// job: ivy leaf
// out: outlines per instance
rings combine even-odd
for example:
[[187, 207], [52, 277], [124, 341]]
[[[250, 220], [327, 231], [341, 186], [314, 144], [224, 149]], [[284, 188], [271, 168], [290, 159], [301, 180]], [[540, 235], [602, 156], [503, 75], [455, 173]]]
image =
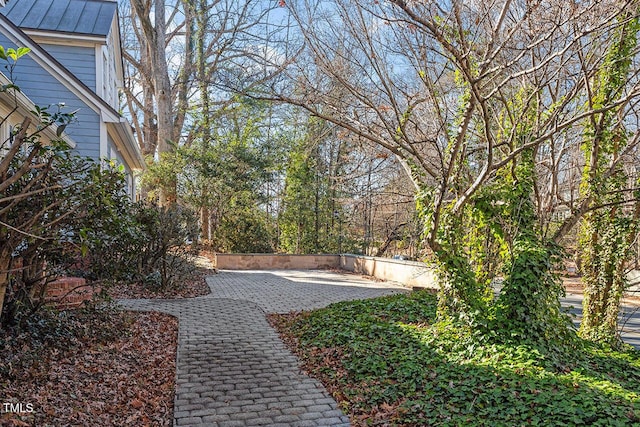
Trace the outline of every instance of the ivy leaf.
[[10, 48], [6, 50], [6, 55], [7, 57], [16, 61], [18, 58], [16, 50], [12, 48]]
[[16, 54], [17, 58], [20, 58], [25, 55], [31, 52], [31, 49], [26, 47], [21, 47], [17, 49]]

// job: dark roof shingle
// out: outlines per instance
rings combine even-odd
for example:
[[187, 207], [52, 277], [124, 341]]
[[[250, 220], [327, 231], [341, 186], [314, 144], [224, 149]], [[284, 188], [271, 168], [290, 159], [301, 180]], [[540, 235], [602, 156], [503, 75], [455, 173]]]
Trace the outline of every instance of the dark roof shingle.
[[117, 8], [117, 3], [112, 0], [10, 0], [4, 8], [0, 8], [0, 12], [8, 18], [17, 26], [23, 29], [39, 30], [101, 36], [108, 36]]

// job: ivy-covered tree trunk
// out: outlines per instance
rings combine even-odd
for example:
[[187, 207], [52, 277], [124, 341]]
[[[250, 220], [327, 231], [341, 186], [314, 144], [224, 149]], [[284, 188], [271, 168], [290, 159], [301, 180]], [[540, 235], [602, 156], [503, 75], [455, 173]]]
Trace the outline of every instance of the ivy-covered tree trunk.
[[443, 320], [447, 319], [460, 320], [466, 323], [475, 323], [487, 316], [487, 303], [490, 296], [490, 289], [487, 282], [479, 281], [465, 243], [464, 237], [466, 233], [461, 217], [447, 216], [443, 218], [443, 225], [436, 241], [434, 253], [436, 260], [436, 272], [439, 284], [438, 307], [438, 317]]
[[565, 292], [562, 283], [553, 268], [560, 263], [561, 250], [552, 243], [541, 237], [533, 199], [535, 178], [534, 150], [530, 149], [523, 152], [518, 164], [514, 166], [504, 178], [503, 196], [504, 208], [493, 220], [503, 223], [500, 232], [508, 250], [503, 251], [503, 270], [504, 280], [502, 289], [496, 304], [496, 319], [505, 338], [548, 342], [552, 341], [564, 332], [569, 321], [562, 313], [559, 297]]
[[[582, 196], [590, 200], [589, 212], [585, 215], [581, 223], [579, 244], [580, 248], [584, 288], [583, 317], [579, 332], [582, 337], [596, 341], [605, 342], [615, 346], [621, 343], [618, 331], [618, 316], [620, 304], [627, 282], [625, 275], [625, 265], [630, 253], [630, 245], [638, 230], [638, 202], [628, 201], [628, 192], [623, 191], [628, 188], [629, 178], [621, 163], [621, 156], [627, 144], [627, 133], [619, 114], [619, 109], [612, 109], [596, 115], [587, 123], [583, 148], [586, 162], [583, 173]], [[602, 68], [593, 80], [592, 99], [593, 108], [601, 108], [617, 100], [622, 94], [624, 85], [631, 70], [631, 57], [636, 47], [639, 24], [638, 19], [634, 18], [620, 25], [614, 34], [616, 41], [612, 44]], [[633, 213], [625, 212], [624, 206], [631, 207], [631, 202], [635, 205]]]
[[[553, 269], [561, 259], [559, 248], [542, 237], [534, 203], [534, 189], [536, 180], [535, 149], [529, 148], [497, 171], [494, 178], [475, 194], [456, 217], [448, 206], [442, 215], [437, 236], [432, 243], [436, 259], [440, 284], [439, 317], [464, 321], [480, 333], [495, 335], [500, 340], [524, 340], [546, 343], [556, 340], [568, 329], [569, 319], [562, 311], [559, 299], [565, 289]], [[535, 94], [528, 90], [522, 90], [508, 106], [515, 113], [511, 116], [506, 115], [501, 124], [506, 133], [515, 135], [512, 151], [525, 144], [531, 136], [531, 128], [536, 118]], [[422, 205], [432, 199], [427, 191], [418, 206], [428, 224], [428, 210]], [[494, 298], [494, 286], [499, 278], [503, 280], [498, 299]]]
[[615, 346], [619, 345], [621, 341], [618, 331], [618, 318], [621, 299], [627, 285], [625, 274], [625, 265], [628, 258], [632, 238], [637, 232], [637, 213], [632, 217], [625, 217], [613, 209], [607, 209], [608, 212], [597, 212], [591, 213], [585, 218], [581, 227], [582, 238], [581, 242], [583, 282], [584, 286], [583, 315], [579, 333], [584, 338], [609, 344]]

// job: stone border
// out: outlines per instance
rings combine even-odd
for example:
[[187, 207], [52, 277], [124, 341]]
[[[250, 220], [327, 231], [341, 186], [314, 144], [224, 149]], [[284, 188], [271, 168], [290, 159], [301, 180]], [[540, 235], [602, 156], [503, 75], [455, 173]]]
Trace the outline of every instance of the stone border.
[[218, 269], [237, 270], [278, 270], [301, 269], [323, 269], [340, 268], [340, 255], [330, 254], [305, 255], [283, 254], [266, 254], [258, 253], [246, 254], [234, 253], [230, 254], [226, 253], [214, 253], [211, 256], [214, 267]]

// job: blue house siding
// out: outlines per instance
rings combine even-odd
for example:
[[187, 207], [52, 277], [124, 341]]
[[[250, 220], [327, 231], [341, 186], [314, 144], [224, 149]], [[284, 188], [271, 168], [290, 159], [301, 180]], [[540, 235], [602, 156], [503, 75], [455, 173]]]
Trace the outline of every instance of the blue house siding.
[[42, 47], [65, 67], [69, 70], [80, 80], [95, 92], [97, 92], [96, 73], [96, 67], [95, 48], [74, 46], [61, 45], [41, 44]]
[[119, 164], [124, 164], [124, 162], [117, 149], [115, 143], [110, 135], [108, 135], [108, 141], [107, 158], [110, 159], [115, 159], [118, 163]]
[[135, 193], [134, 182], [133, 174], [131, 169], [124, 160], [118, 150], [117, 150], [115, 142], [112, 140], [111, 136], [108, 136], [108, 144], [107, 157], [110, 159], [115, 159], [116, 163], [123, 166], [125, 171], [126, 178], [126, 182], [128, 194], [133, 197]]
[[114, 159], [118, 165], [122, 165], [125, 169], [125, 173], [128, 175], [132, 175], [132, 171], [130, 167], [129, 167], [120, 153], [117, 149], [116, 146], [110, 135], [108, 138], [109, 143], [108, 148], [108, 152], [107, 157], [110, 159]]
[[[78, 154], [96, 159], [100, 159], [100, 115], [90, 108], [81, 100], [27, 55], [20, 59], [14, 71], [15, 82], [21, 89], [36, 105], [45, 106], [52, 104], [65, 103], [65, 107], [63, 111], [70, 112], [77, 110], [75, 121], [64, 130], [77, 144]], [[7, 47], [15, 47], [13, 43], [7, 40], [4, 35], [0, 34], [0, 45]]]

